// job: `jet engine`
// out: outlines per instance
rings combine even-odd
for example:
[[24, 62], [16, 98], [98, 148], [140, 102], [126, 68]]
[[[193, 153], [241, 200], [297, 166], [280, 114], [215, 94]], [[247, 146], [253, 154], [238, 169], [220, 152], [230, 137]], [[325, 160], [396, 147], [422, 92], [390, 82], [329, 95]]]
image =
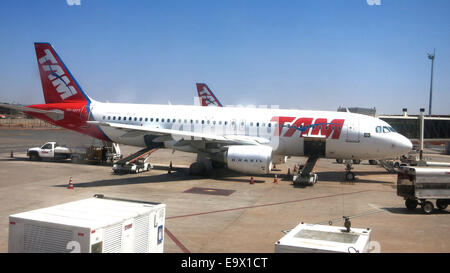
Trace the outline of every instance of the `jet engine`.
[[229, 146], [225, 158], [228, 168], [232, 170], [244, 173], [253, 174], [265, 174], [269, 173], [272, 167], [272, 148], [268, 146], [246, 145], [237, 145], [235, 146]]

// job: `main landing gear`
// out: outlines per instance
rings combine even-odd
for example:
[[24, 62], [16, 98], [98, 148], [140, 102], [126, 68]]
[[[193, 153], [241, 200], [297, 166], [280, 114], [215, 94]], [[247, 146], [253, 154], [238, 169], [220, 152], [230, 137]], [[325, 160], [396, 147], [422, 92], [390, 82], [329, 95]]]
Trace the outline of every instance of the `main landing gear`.
[[210, 174], [214, 166], [212, 160], [198, 153], [197, 157], [197, 161], [191, 164], [189, 168], [189, 174], [192, 175], [201, 175], [201, 176]]

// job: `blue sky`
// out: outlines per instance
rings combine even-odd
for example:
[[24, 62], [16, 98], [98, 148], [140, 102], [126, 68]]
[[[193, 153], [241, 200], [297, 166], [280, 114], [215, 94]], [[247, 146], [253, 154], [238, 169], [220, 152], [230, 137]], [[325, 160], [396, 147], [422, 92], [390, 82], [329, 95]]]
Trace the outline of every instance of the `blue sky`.
[[65, 0], [11, 1], [2, 0], [0, 14], [0, 101], [28, 104], [43, 103], [43, 99], [33, 42], [51, 42], [84, 90], [95, 100], [112, 102], [193, 104], [196, 82], [207, 82], [224, 105], [278, 105], [282, 108], [336, 110], [338, 106], [376, 107], [379, 113], [400, 114], [403, 107], [407, 107], [410, 113], [418, 113], [420, 107], [428, 109], [430, 75], [430, 63], [426, 54], [436, 48], [435, 74], [433, 97], [433, 114], [450, 114], [450, 0], [381, 0], [381, 5], [369, 6], [365, 0], [312, 0], [308, 1], [224, 0], [179, 0], [135, 0], [125, 1], [81, 0], [81, 6], [69, 6]]

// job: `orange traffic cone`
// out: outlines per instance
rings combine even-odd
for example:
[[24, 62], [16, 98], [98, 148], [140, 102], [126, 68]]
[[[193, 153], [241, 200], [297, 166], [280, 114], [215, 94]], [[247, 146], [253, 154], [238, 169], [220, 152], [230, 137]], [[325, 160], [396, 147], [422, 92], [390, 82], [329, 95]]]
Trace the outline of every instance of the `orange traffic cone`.
[[272, 169], [272, 170], [276, 170], [277, 168], [276, 164], [274, 162]]
[[275, 175], [274, 180], [274, 182], [272, 183], [278, 184], [278, 180], [277, 175]]
[[74, 189], [74, 186], [72, 182], [72, 177], [70, 177], [69, 184], [67, 188], [68, 189]]
[[250, 183], [251, 184], [253, 185], [255, 182], [254, 183], [254, 178], [255, 177], [251, 176]]

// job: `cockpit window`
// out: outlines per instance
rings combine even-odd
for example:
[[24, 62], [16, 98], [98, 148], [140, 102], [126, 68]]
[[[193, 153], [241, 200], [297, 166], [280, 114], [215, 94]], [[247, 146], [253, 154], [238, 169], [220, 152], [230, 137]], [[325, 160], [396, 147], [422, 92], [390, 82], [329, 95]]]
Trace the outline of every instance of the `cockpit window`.
[[388, 126], [377, 126], [376, 129], [376, 133], [385, 133], [396, 132], [392, 127]]

